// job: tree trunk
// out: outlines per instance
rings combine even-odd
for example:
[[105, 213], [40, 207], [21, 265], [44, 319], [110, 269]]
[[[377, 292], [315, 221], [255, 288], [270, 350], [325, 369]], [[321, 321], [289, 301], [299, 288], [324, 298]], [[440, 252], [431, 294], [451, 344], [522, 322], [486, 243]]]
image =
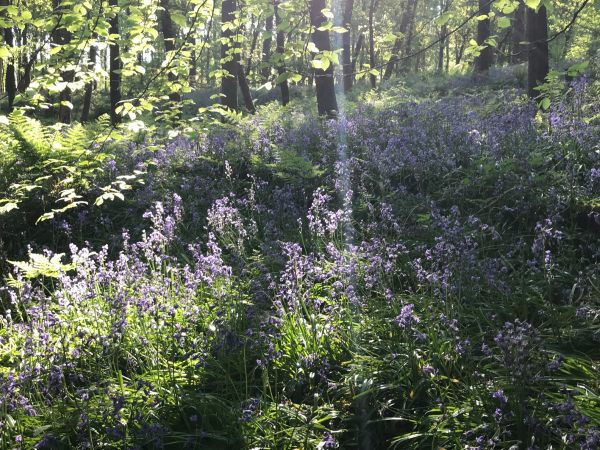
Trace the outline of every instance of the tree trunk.
[[398, 61], [403, 44], [405, 40], [407, 31], [410, 24], [412, 22], [417, 0], [408, 0], [405, 5], [406, 6], [404, 12], [403, 12], [399, 30], [400, 36], [396, 38], [392, 52], [392, 54], [386, 66], [383, 78], [387, 80], [391, 77], [395, 66]]
[[244, 69], [242, 65], [238, 63], [237, 66], [237, 78], [244, 101], [246, 108], [251, 114], [255, 114], [256, 111], [251, 93], [247, 80]]
[[545, 82], [545, 79], [549, 72], [548, 29], [547, 11], [545, 6], [541, 5], [537, 12], [531, 8], [527, 8], [527, 30], [528, 52], [528, 94], [530, 98], [536, 98], [539, 94], [536, 88]]
[[[369, 46], [369, 63], [371, 69], [375, 68], [376, 64], [376, 60], [374, 42], [374, 17], [375, 9], [377, 5], [377, 0], [371, 0], [370, 5], [368, 17]], [[374, 74], [370, 74], [370, 80], [371, 86], [374, 90], [376, 88], [377, 80], [376, 76]]]
[[[5, 90], [8, 102], [7, 107], [7, 113], [12, 111], [17, 90], [16, 81], [16, 76], [13, 55], [7, 60], [7, 64], [5, 70]], [[14, 48], [14, 38], [13, 29], [10, 25], [3, 28], [3, 34], [4, 44], [11, 48]], [[10, 6], [10, 1], [8, 0], [0, 0], [0, 6]], [[5, 11], [2, 11], [2, 15], [5, 16]]]
[[109, 0], [109, 4], [114, 14], [109, 21], [109, 34], [115, 36], [109, 47], [109, 85], [110, 107], [110, 115], [113, 126], [119, 123], [122, 117], [116, 110], [118, 105], [121, 100], [121, 73], [122, 63], [120, 59], [120, 45], [117, 39], [120, 39], [119, 30], [119, 19], [118, 0]]
[[359, 35], [353, 51], [351, 70], [352, 78], [353, 83], [354, 81], [354, 73], [356, 72], [357, 62], [360, 56], [360, 55], [364, 41], [364, 34], [359, 34]]
[[[461, 36], [455, 34], [456, 44], [455, 64], [458, 65], [461, 63], [464, 53], [466, 42], [466, 37], [462, 35], [459, 35]], [[460, 41], [459, 39], [460, 36]]]
[[263, 66], [261, 70], [261, 75], [263, 82], [267, 81], [270, 75], [271, 71], [270, 63], [273, 25], [274, 17], [269, 13], [265, 23], [265, 30], [268, 37], [262, 41], [262, 57], [261, 59]]
[[348, 93], [352, 89], [354, 78], [352, 67], [352, 59], [351, 36], [350, 32], [351, 28], [351, 23], [354, 4], [354, 0], [345, 0], [342, 22], [342, 26], [348, 31], [342, 34], [342, 60], [343, 82], [343, 88], [345, 93]]
[[437, 71], [438, 73], [442, 73], [444, 68], [444, 54], [446, 45], [447, 35], [447, 25], [443, 25], [440, 31], [440, 41], [438, 50]]
[[[412, 53], [412, 47], [414, 35], [415, 23], [416, 12], [418, 0], [414, 0], [411, 15], [411, 19], [408, 26], [408, 33], [406, 41], [405, 50], [405, 54], [408, 58]], [[408, 63], [404, 67], [408, 70]]]
[[[491, 33], [490, 28], [490, 18], [485, 18], [487, 19], [478, 21], [477, 26], [477, 44], [485, 47], [477, 57], [475, 60], [475, 71], [479, 73], [487, 72], [491, 67], [493, 60], [493, 48], [485, 42], [490, 38]], [[479, 0], [480, 15], [489, 15], [491, 6], [489, 0]]]
[[252, 34], [252, 38], [251, 43], [246, 62], [246, 67], [244, 72], [247, 77], [250, 73], [252, 65], [252, 58], [254, 54], [254, 52], [256, 48], [258, 37], [260, 33], [260, 32], [257, 26], [256, 28]]
[[[169, 8], [169, 0], [160, 0], [160, 5], [163, 9], [160, 16], [162, 32], [163, 35], [165, 52], [167, 53], [175, 51], [176, 47], [176, 40], [177, 34], [175, 25], [172, 21]], [[179, 103], [181, 102], [181, 94], [174, 89], [175, 82], [177, 81], [177, 76], [170, 70], [168, 70], [167, 77], [170, 84], [170, 89], [169, 98], [172, 102]]]
[[[314, 74], [316, 85], [316, 92], [319, 115], [323, 115], [334, 116], [338, 109], [334, 81], [334, 69], [333, 64], [330, 64], [327, 70], [315, 69]], [[311, 25], [313, 29], [311, 37], [314, 44], [321, 52], [326, 51], [331, 51], [331, 46], [328, 30], [319, 30], [318, 28], [323, 26], [327, 22], [327, 18], [323, 15], [322, 11], [326, 8], [325, 0], [310, 0], [310, 13]]]
[[[72, 93], [68, 83], [72, 82], [74, 78], [74, 71], [72, 70], [61, 71], [61, 77], [63, 82], [67, 83], [67, 86], [59, 93], [58, 121], [64, 123], [71, 123], [71, 116], [72, 110], [68, 103], [71, 103], [71, 97]], [[53, 36], [54, 43], [61, 46], [64, 46], [70, 43], [72, 38], [72, 33], [65, 28], [59, 26], [56, 30]], [[55, 14], [59, 16], [59, 21], [61, 21], [63, 12], [63, 6], [61, 0], [52, 0], [52, 4]], [[63, 61], [63, 63], [67, 63], [67, 61]]]
[[446, 37], [445, 56], [446, 60], [445, 61], [445, 69], [446, 73], [449, 73], [450, 61], [450, 38], [448, 37]]
[[194, 86], [196, 81], [197, 75], [197, 61], [196, 42], [196, 38], [190, 34], [188, 41], [192, 48], [190, 59], [191, 61], [189, 75], [189, 81], [190, 85]]
[[[88, 122], [91, 105], [92, 95], [94, 87], [94, 81], [87, 81], [85, 88], [84, 98], [81, 117], [81, 122], [83, 123]], [[90, 70], [94, 70], [96, 62], [97, 56], [97, 50], [96, 45], [91, 45], [89, 52], [89, 64], [88, 66]]]
[[[277, 68], [278, 74], [282, 75], [286, 70], [284, 58], [285, 44], [285, 32], [280, 28], [281, 24], [281, 19], [279, 15], [278, 8], [279, 0], [276, 0], [274, 4], [274, 11], [276, 30], [277, 30], [276, 37]], [[287, 78], [279, 83], [280, 86], [282, 106], [288, 105], [290, 99], [289, 96], [289, 88]]]
[[525, 4], [521, 1], [515, 13], [511, 31], [511, 49], [510, 62], [513, 64], [523, 63], [527, 57], [527, 50], [522, 43], [526, 40], [525, 24], [526, 20], [526, 9]]
[[[224, 106], [232, 110], [237, 110], [238, 106], [237, 91], [237, 80], [236, 73], [239, 55], [235, 51], [235, 47], [233, 40], [235, 37], [235, 31], [230, 27], [223, 27], [221, 35], [222, 39], [221, 48], [221, 66], [224, 73], [221, 79], [221, 101]], [[222, 0], [222, 25], [231, 23], [235, 19], [236, 5], [236, 0]]]
[[[23, 86], [28, 87], [31, 81], [31, 66], [28, 62], [29, 60], [27, 52], [23, 49], [20, 61], [20, 76], [17, 85], [17, 92], [24, 92], [24, 90], [19, 89]], [[30, 27], [27, 23], [21, 33], [21, 44], [25, 50], [28, 40], [28, 34]]]

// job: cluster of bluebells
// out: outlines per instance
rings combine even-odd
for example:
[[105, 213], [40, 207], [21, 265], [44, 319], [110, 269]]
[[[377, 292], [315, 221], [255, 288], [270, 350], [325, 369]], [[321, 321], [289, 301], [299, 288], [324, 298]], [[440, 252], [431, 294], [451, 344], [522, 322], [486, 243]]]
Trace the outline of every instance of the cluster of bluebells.
[[[17, 318], [7, 310], [2, 320], [5, 336], [0, 342], [0, 353], [4, 357], [12, 352], [12, 345], [19, 344], [17, 355], [6, 372], [0, 373], [0, 393], [5, 410], [14, 417], [26, 416], [37, 417], [39, 409], [60, 405], [76, 392], [80, 400], [79, 436], [81, 445], [89, 445], [90, 428], [102, 430], [108, 440], [119, 441], [127, 436], [126, 427], [142, 431], [136, 434], [129, 433], [129, 438], [153, 443], [154, 448], [162, 448], [162, 437], [167, 432], [165, 426], [154, 422], [148, 411], [170, 401], [157, 394], [157, 387], [135, 378], [141, 367], [152, 367], [159, 371], [166, 362], [159, 354], [168, 351], [171, 362], [185, 361], [192, 375], [197, 368], [202, 367], [213, 346], [218, 345], [218, 334], [209, 342], [203, 331], [220, 313], [210, 299], [214, 297], [222, 300], [232, 276], [231, 268], [223, 262], [221, 248], [210, 238], [205, 253], [198, 244], [190, 247], [192, 264], [181, 266], [163, 251], [176, 239], [176, 229], [182, 216], [180, 197], [175, 194], [168, 204], [156, 203], [146, 216], [153, 226], [138, 242], [131, 243], [128, 232], [123, 233], [120, 251], [115, 259], [109, 257], [109, 246], [103, 246], [98, 252], [86, 247], [71, 246], [71, 258], [75, 267], [73, 271], [59, 273], [52, 293], [43, 293], [33, 281], [16, 276], [20, 288], [9, 291]], [[111, 379], [114, 368], [105, 361], [120, 361], [120, 372], [130, 377], [132, 398], [125, 398], [122, 391], [114, 392], [109, 384], [105, 389], [92, 389], [95, 383]], [[38, 447], [43, 449], [44, 441], [51, 437], [42, 437]], [[127, 419], [122, 413], [127, 408]]]

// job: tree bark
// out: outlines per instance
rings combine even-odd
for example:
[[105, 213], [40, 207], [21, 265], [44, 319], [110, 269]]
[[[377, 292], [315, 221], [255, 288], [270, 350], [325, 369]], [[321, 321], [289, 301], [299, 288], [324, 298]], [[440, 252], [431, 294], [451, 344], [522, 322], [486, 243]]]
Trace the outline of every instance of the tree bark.
[[117, 39], [120, 39], [119, 31], [119, 10], [117, 8], [118, 4], [118, 0], [109, 0], [109, 5], [113, 10], [114, 14], [109, 21], [109, 34], [114, 36], [109, 46], [109, 83], [110, 111], [111, 123], [116, 126], [121, 120], [121, 116], [116, 110], [121, 100], [121, 75], [122, 63], [120, 59], [120, 45]]
[[357, 41], [354, 47], [351, 66], [352, 81], [354, 82], [354, 74], [356, 71], [357, 64], [362, 48], [364, 41], [364, 34], [360, 33], [358, 37]]
[[444, 69], [444, 54], [446, 45], [447, 35], [447, 25], [442, 25], [440, 32], [440, 39], [438, 51], [437, 72], [442, 73]]
[[246, 108], [251, 114], [255, 114], [256, 111], [251, 93], [247, 80], [244, 69], [242, 65], [238, 63], [237, 66], [237, 78]]
[[269, 14], [266, 19], [265, 26], [265, 30], [268, 36], [262, 43], [262, 51], [261, 58], [263, 66], [261, 70], [261, 75], [263, 82], [267, 81], [270, 75], [271, 71], [270, 63], [273, 25], [274, 19], [273, 15]]
[[[17, 85], [17, 92], [24, 92], [24, 90], [19, 89], [23, 86], [28, 87], [31, 81], [31, 68], [32, 66], [28, 64], [29, 58], [27, 52], [23, 49], [22, 54], [20, 61], [20, 74], [19, 79]], [[28, 34], [30, 27], [27, 23], [21, 33], [21, 44], [25, 50], [28, 42]]]
[[[169, 0], [160, 0], [160, 5], [163, 9], [160, 16], [162, 32], [164, 41], [165, 53], [176, 51], [176, 38], [177, 36], [176, 27], [171, 18], [170, 11]], [[177, 76], [170, 70], [168, 70], [167, 75], [168, 80], [171, 84], [170, 89], [169, 98], [172, 102], [179, 103], [181, 102], [181, 94], [178, 92], [173, 90], [174, 85], [177, 80]]]
[[256, 48], [258, 37], [260, 33], [258, 27], [256, 27], [252, 34], [252, 38], [250, 47], [248, 55], [246, 62], [245, 74], [247, 77], [250, 73], [252, 65], [252, 58], [254, 54], [254, 52]]
[[[330, 64], [327, 70], [315, 69], [314, 72], [318, 110], [319, 115], [334, 116], [338, 109], [334, 81], [334, 69], [333, 64]], [[311, 38], [313, 43], [322, 53], [324, 51], [331, 52], [331, 46], [328, 30], [319, 30], [318, 28], [323, 26], [328, 21], [321, 11], [326, 8], [325, 0], [310, 0], [310, 15], [312, 30]]]
[[[5, 91], [7, 95], [7, 112], [9, 113], [12, 111], [17, 90], [15, 69], [13, 57], [12, 56], [7, 60], [7, 64], [5, 70]], [[4, 44], [11, 48], [14, 48], [14, 35], [12, 26], [6, 26], [3, 30], [3, 34]], [[10, 0], [0, 0], [0, 6], [10, 6]], [[5, 11], [2, 11], [2, 15], [5, 15]]]
[[399, 30], [400, 36], [396, 38], [392, 52], [392, 54], [386, 66], [383, 78], [386, 80], [390, 78], [398, 61], [401, 51], [409, 26], [412, 22], [416, 7], [417, 0], [408, 0], [405, 5], [405, 9], [402, 15], [402, 17]]
[[189, 80], [190, 85], [195, 85], [196, 80], [197, 76], [197, 66], [196, 39], [193, 35], [189, 35], [188, 41], [192, 48], [190, 59], [191, 65], [190, 63]]
[[455, 64], [458, 65], [461, 63], [463, 57], [466, 44], [466, 37], [463, 35], [459, 35], [455, 34], [455, 46], [456, 44], [455, 53]]
[[[374, 15], [378, 0], [371, 0], [368, 15], [368, 21], [369, 43], [369, 63], [371, 69], [375, 68], [376, 64], [375, 50], [374, 43]], [[377, 79], [374, 74], [370, 74], [370, 83], [372, 88], [376, 89]]]
[[[411, 15], [411, 19], [408, 26], [408, 33], [406, 41], [405, 50], [405, 55], [409, 57], [412, 53], [412, 47], [414, 35], [415, 23], [417, 4], [417, 0], [413, 1], [413, 7]], [[408, 63], [404, 67], [408, 70]]]
[[[81, 118], [82, 123], [88, 122], [91, 105], [92, 96], [94, 88], [94, 82], [89, 80], [86, 84], [85, 89]], [[94, 70], [97, 58], [97, 50], [96, 45], [91, 45], [89, 52], [89, 63], [88, 67], [90, 70]]]
[[[486, 40], [488, 40], [491, 34], [490, 27], [490, 20], [488, 17], [487, 19], [478, 21], [477, 26], [477, 44], [485, 47], [477, 57], [475, 60], [475, 71], [479, 73], [487, 72], [491, 66], [493, 61], [493, 50], [490, 45], [486, 44]], [[479, 0], [479, 10], [481, 15], [489, 15], [491, 6], [489, 0]]]
[[[285, 43], [285, 32], [280, 27], [282, 22], [279, 13], [279, 0], [275, 0], [274, 7], [275, 24], [277, 32], [276, 33], [276, 43], [277, 65], [277, 69], [279, 76], [286, 72], [286, 68], [284, 59]], [[289, 94], [289, 88], [287, 78], [279, 83], [281, 94], [281, 100], [283, 107], [288, 104], [290, 99]]]
[[513, 64], [523, 63], [527, 57], [527, 50], [522, 43], [526, 40], [525, 24], [526, 20], [526, 9], [525, 4], [521, 1], [518, 7], [515, 11], [511, 32], [511, 49], [510, 62]]
[[354, 4], [354, 0], [345, 0], [342, 22], [342, 26], [348, 31], [342, 34], [342, 60], [343, 82], [343, 88], [345, 93], [350, 92], [353, 86], [354, 76], [352, 68], [352, 59], [351, 36], [350, 29], [351, 31], [351, 23]]
[[[221, 99], [222, 105], [232, 110], [238, 110], [237, 87], [237, 79], [236, 72], [239, 55], [235, 51], [235, 46], [232, 41], [235, 37], [235, 31], [229, 26], [222, 28], [221, 38], [222, 36], [221, 51], [221, 66], [224, 73], [221, 79]], [[229, 24], [235, 19], [236, 6], [236, 0], [222, 0], [222, 25]]]
[[[68, 84], [72, 82], [74, 78], [74, 70], [65, 70], [61, 72], [61, 77], [63, 82], [67, 83], [67, 86], [59, 93], [58, 121], [64, 123], [71, 123], [72, 109], [64, 103], [71, 103], [72, 92]], [[55, 44], [62, 46], [68, 45], [71, 41], [72, 37], [72, 33], [65, 28], [58, 27], [53, 36], [52, 36]], [[61, 0], [52, 0], [52, 5], [54, 10], [54, 14], [58, 15], [58, 20], [61, 20], [64, 9]], [[67, 63], [69, 61], [63, 61], [63, 63]]]
[[545, 82], [545, 79], [549, 72], [548, 29], [547, 11], [545, 6], [541, 5], [537, 12], [531, 8], [527, 8], [527, 26], [526, 26], [528, 46], [528, 94], [530, 98], [536, 98], [539, 94], [536, 88]]

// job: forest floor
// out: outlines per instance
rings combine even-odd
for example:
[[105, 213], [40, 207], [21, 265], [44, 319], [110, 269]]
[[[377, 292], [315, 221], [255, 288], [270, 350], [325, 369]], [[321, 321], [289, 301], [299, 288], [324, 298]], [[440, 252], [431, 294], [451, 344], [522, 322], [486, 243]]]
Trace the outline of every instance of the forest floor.
[[260, 107], [257, 115], [232, 125], [215, 125], [194, 136], [155, 140], [146, 136], [115, 144], [110, 158], [104, 159], [102, 176], [117, 180], [139, 169], [144, 184], [126, 192], [124, 200], [66, 212], [29, 230], [17, 244], [5, 238], [2, 251], [14, 259], [31, 243], [31, 262], [19, 264], [3, 290], [3, 314], [0, 319], [0, 448], [341, 449], [427, 448], [518, 449], [600, 448], [600, 132], [598, 86], [582, 79], [544, 113], [511, 86], [443, 86], [442, 95], [419, 95], [399, 85], [346, 102], [337, 120], [322, 120], [307, 112], [301, 100], [284, 109], [272, 103]]

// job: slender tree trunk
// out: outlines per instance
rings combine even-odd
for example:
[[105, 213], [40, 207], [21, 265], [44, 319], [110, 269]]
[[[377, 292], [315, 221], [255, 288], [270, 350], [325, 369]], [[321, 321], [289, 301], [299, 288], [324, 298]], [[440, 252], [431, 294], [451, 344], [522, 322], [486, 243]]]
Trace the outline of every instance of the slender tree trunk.
[[547, 11], [545, 6], [541, 5], [537, 12], [531, 8], [527, 8], [527, 26], [526, 26], [528, 46], [528, 94], [530, 98], [536, 98], [539, 94], [536, 88], [545, 82], [545, 79], [549, 72], [548, 28]]
[[122, 62], [120, 58], [120, 45], [118, 41], [120, 39], [119, 20], [118, 0], [109, 0], [109, 5], [113, 10], [114, 15], [109, 19], [109, 34], [115, 36], [109, 46], [109, 82], [110, 112], [111, 122], [114, 126], [121, 121], [121, 115], [116, 112], [118, 105], [121, 101], [121, 76]]
[[448, 73], [449, 73], [450, 60], [450, 38], [448, 37], [446, 37], [445, 56], [445, 72]]
[[[94, 81], [87, 81], [85, 88], [84, 98], [81, 117], [81, 122], [86, 123], [89, 119], [89, 115], [91, 107], [92, 96], [94, 88]], [[97, 58], [97, 50], [96, 45], [91, 45], [89, 52], [89, 63], [88, 67], [90, 70], [94, 70]]]
[[[7, 61], [5, 72], [5, 91], [7, 95], [7, 113], [12, 111], [17, 90], [16, 81], [16, 76], [13, 55]], [[3, 28], [3, 34], [4, 44], [11, 48], [14, 48], [14, 37], [12, 25], [10, 25]], [[10, 6], [10, 1], [8, 0], [0, 0], [0, 6]], [[5, 16], [5, 11], [2, 11], [2, 15]]]
[[526, 60], [527, 56], [527, 49], [522, 43], [526, 41], [525, 22], [526, 24], [526, 6], [521, 0], [514, 14], [514, 18], [511, 31], [511, 49], [510, 62], [513, 64], [517, 64]]
[[456, 36], [456, 49], [455, 60], [455, 64], [458, 65], [461, 63], [464, 53], [465, 46], [466, 44], [466, 40], [464, 36], [460, 36], [460, 41], [458, 35], [454, 35]]
[[413, 20], [417, 0], [408, 0], [405, 5], [405, 9], [402, 15], [399, 31], [400, 35], [395, 41], [392, 53], [386, 67], [383, 78], [387, 80], [390, 78], [398, 61], [403, 44], [407, 40], [407, 36], [406, 36], [409, 26]]
[[442, 73], [444, 68], [444, 54], [446, 45], [447, 35], [447, 25], [442, 25], [440, 32], [440, 41], [438, 50], [437, 71], [438, 73]]
[[272, 39], [273, 25], [274, 17], [270, 13], [266, 19], [265, 26], [265, 30], [267, 37], [263, 39], [262, 46], [262, 51], [261, 58], [263, 66], [261, 70], [261, 77], [264, 82], [266, 82], [270, 76], [271, 70], [270, 63]]
[[[4, 80], [4, 60], [0, 59], [0, 80]], [[4, 94], [5, 90], [5, 86], [3, 82], [0, 81], [0, 94]]]
[[[177, 34], [175, 25], [171, 18], [169, 0], [160, 0], [160, 5], [163, 9], [160, 16], [162, 32], [164, 40], [165, 53], [176, 51], [176, 40]], [[172, 102], [179, 103], [181, 102], [181, 94], [176, 90], [174, 90], [177, 79], [177, 77], [170, 69], [167, 74], [168, 81], [170, 82], [170, 89], [169, 98]]]
[[342, 26], [348, 31], [342, 34], [342, 60], [343, 84], [344, 92], [347, 93], [352, 89], [354, 78], [352, 67], [352, 59], [351, 36], [350, 29], [351, 31], [351, 23], [354, 4], [354, 0], [345, 0], [342, 22]]
[[245, 73], [244, 69], [242, 65], [238, 63], [237, 66], [237, 78], [246, 108], [251, 114], [255, 114], [256, 111], [251, 93]]
[[[61, 72], [61, 79], [68, 85], [59, 93], [58, 121], [64, 123], [71, 123], [71, 118], [72, 110], [70, 106], [72, 93], [68, 83], [72, 82], [74, 78], [74, 70], [65, 70]], [[72, 33], [65, 28], [62, 27], [58, 27], [53, 36], [54, 43], [61, 46], [64, 46], [70, 43], [72, 38]], [[52, 4], [55, 14], [59, 16], [59, 20], [61, 21], [64, 7], [62, 4], [61, 0], [52, 0]], [[63, 65], [69, 62], [63, 59]]]
[[[330, 64], [327, 70], [315, 69], [314, 74], [316, 85], [316, 92], [319, 115], [326, 115], [331, 116], [335, 115], [338, 109], [334, 81], [334, 69], [333, 64]], [[331, 51], [331, 45], [328, 30], [318, 30], [328, 21], [322, 12], [326, 7], [326, 0], [310, 0], [310, 16], [312, 29], [312, 41], [319, 51]]]
[[354, 47], [352, 59], [351, 71], [352, 77], [353, 82], [354, 80], [354, 74], [356, 71], [357, 64], [362, 48], [364, 41], [364, 34], [360, 33], [358, 37], [357, 41]]
[[[477, 44], [485, 47], [477, 57], [475, 60], [475, 71], [479, 73], [487, 72], [491, 67], [493, 60], [493, 48], [488, 44], [486, 42], [489, 38], [491, 34], [490, 29], [490, 19], [488, 19], [477, 21]], [[479, 14], [484, 15], [489, 15], [491, 6], [489, 0], [479, 0], [479, 7], [480, 11]]]
[[[409, 21], [407, 38], [405, 48], [405, 54], [408, 58], [412, 53], [412, 47], [414, 35], [415, 23], [417, 6], [418, 0], [414, 0], [411, 15], [411, 20]], [[408, 63], [404, 66], [408, 69]]]
[[29, 58], [27, 52], [25, 51], [28, 41], [28, 34], [30, 27], [27, 23], [21, 33], [21, 44], [23, 47], [23, 49], [20, 61], [20, 76], [17, 84], [17, 88], [18, 92], [24, 92], [20, 87], [24, 86], [28, 87], [31, 81], [31, 65], [28, 64]]
[[247, 77], [250, 73], [252, 65], [252, 60], [257, 43], [258, 37], [260, 33], [260, 31], [258, 27], [256, 27], [252, 34], [252, 38], [250, 47], [248, 55], [246, 62], [245, 74]]
[[[377, 4], [377, 0], [371, 0], [370, 5], [368, 17], [369, 46], [369, 62], [371, 69], [375, 68], [376, 64], [376, 60], [374, 40], [374, 15]], [[377, 79], [374, 74], [370, 74], [370, 83], [372, 88], [376, 89]]]
[[388, 80], [391, 76], [394, 70], [395, 66], [398, 61], [402, 44], [402, 40], [399, 36], [395, 41], [390, 57], [386, 65], [385, 71], [383, 77], [384, 80]]
[[[237, 91], [237, 79], [236, 75], [238, 56], [235, 52], [235, 47], [233, 40], [235, 37], [235, 31], [230, 27], [223, 27], [221, 35], [222, 39], [221, 48], [221, 66], [224, 73], [221, 79], [221, 101], [224, 106], [233, 110], [237, 110], [238, 106]], [[236, 7], [236, 0], [222, 0], [222, 25], [229, 24], [235, 19]]]
[[[279, 14], [279, 0], [275, 0], [274, 7], [274, 11], [276, 31], [276, 38], [277, 70], [279, 75], [282, 75], [286, 70], [284, 57], [285, 45], [285, 32], [281, 27], [281, 18]], [[280, 86], [282, 106], [288, 105], [290, 99], [289, 94], [289, 88], [287, 78], [279, 83]]]
[[197, 61], [196, 42], [196, 38], [190, 34], [188, 41], [192, 47], [190, 59], [191, 61], [189, 75], [189, 81], [190, 85], [195, 85], [196, 80], [197, 76]]

